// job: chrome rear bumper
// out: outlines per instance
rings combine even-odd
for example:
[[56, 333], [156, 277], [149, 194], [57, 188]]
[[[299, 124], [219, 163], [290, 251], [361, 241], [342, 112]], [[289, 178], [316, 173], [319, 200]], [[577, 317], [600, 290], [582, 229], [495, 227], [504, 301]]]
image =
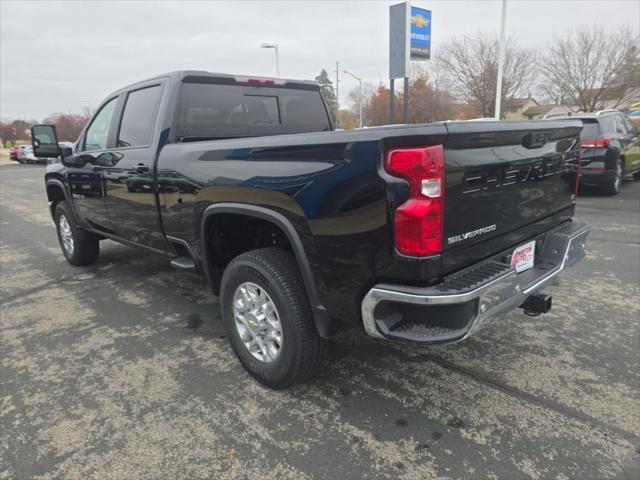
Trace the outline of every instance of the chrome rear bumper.
[[384, 284], [376, 285], [364, 296], [361, 307], [365, 330], [371, 336], [384, 339], [432, 344], [462, 341], [471, 335], [489, 320], [520, 306], [526, 298], [553, 283], [564, 269], [581, 260], [585, 254], [585, 243], [591, 227], [584, 222], [575, 219], [536, 238], [538, 255], [534, 267], [518, 274], [505, 260], [505, 252], [446, 278], [439, 285], [423, 288]]

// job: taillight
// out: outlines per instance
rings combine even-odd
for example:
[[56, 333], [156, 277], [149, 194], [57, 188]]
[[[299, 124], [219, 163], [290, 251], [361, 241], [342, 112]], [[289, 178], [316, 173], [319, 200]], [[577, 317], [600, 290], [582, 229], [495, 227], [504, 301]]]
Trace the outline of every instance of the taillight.
[[610, 142], [608, 138], [597, 138], [593, 139], [590, 139], [582, 140], [581, 146], [584, 148], [608, 148]]
[[391, 149], [387, 153], [385, 161], [385, 169], [389, 174], [406, 179], [409, 183], [409, 199], [397, 208], [394, 215], [394, 223], [395, 245], [398, 252], [405, 255], [414, 256], [426, 256], [438, 254], [442, 251], [443, 224], [444, 212], [444, 155], [442, 145]]

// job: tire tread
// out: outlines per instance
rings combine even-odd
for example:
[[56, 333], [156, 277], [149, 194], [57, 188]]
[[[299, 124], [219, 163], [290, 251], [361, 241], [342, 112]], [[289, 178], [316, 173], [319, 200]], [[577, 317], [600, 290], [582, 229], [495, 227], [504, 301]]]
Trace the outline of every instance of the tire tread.
[[229, 263], [228, 269], [238, 262], [254, 263], [261, 266], [271, 277], [272, 281], [280, 287], [282, 295], [286, 299], [289, 309], [289, 314], [296, 330], [295, 338], [299, 344], [295, 346], [295, 357], [294, 368], [288, 379], [279, 385], [268, 385], [274, 388], [284, 388], [294, 383], [308, 380], [317, 375], [328, 355], [329, 341], [319, 336], [312, 320], [312, 314], [302, 276], [293, 255], [284, 249], [273, 247], [266, 247], [241, 254]]

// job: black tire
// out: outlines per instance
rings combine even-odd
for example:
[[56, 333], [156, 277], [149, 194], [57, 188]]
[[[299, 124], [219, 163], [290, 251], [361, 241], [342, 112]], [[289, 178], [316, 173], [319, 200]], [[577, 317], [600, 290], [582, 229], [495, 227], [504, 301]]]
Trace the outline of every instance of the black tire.
[[[328, 353], [328, 341], [318, 335], [313, 320], [303, 280], [293, 255], [283, 249], [275, 248], [264, 248], [244, 253], [233, 259], [225, 269], [221, 284], [221, 297], [222, 315], [228, 339], [234, 352], [247, 371], [262, 384], [273, 389], [285, 388], [296, 382], [304, 381], [312, 378], [319, 372]], [[248, 282], [252, 283], [263, 289], [275, 305], [280, 323], [282, 340], [279, 352], [271, 364], [254, 357], [241, 338], [234, 316], [234, 296], [238, 288]]]
[[602, 192], [607, 195], [617, 195], [620, 191], [623, 179], [623, 164], [622, 160], [618, 160], [616, 164], [615, 176], [612, 176], [602, 187]]
[[[58, 238], [63, 254], [69, 263], [75, 266], [82, 266], [91, 264], [95, 262], [99, 255], [99, 240], [97, 236], [78, 227], [76, 223], [73, 215], [66, 201], [56, 204], [55, 217], [55, 221]], [[71, 248], [67, 247], [63, 239], [65, 228], [64, 229], [63, 217], [70, 231], [70, 236], [72, 240], [72, 244]]]

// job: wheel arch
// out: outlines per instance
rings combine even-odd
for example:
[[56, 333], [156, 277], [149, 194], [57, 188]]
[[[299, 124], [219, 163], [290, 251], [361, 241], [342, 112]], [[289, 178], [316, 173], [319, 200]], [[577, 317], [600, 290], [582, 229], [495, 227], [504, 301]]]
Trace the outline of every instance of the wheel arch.
[[[46, 179], [46, 189], [49, 206], [50, 213], [53, 219], [55, 215], [55, 210], [56, 206], [59, 202], [64, 201], [69, 199], [66, 188], [61, 180], [55, 179]], [[72, 212], [75, 216], [75, 212]]]
[[308, 257], [299, 233], [289, 219], [279, 212], [268, 208], [252, 205], [237, 203], [224, 203], [211, 204], [204, 210], [201, 221], [200, 239], [203, 259], [202, 264], [208, 283], [214, 292], [216, 283], [215, 274], [212, 267], [212, 252], [210, 246], [211, 227], [217, 215], [232, 214], [250, 217], [268, 222], [278, 229], [286, 236], [304, 281], [305, 288], [314, 318], [314, 322], [319, 335], [325, 338], [330, 337], [333, 331], [332, 322], [325, 307], [321, 301]]

